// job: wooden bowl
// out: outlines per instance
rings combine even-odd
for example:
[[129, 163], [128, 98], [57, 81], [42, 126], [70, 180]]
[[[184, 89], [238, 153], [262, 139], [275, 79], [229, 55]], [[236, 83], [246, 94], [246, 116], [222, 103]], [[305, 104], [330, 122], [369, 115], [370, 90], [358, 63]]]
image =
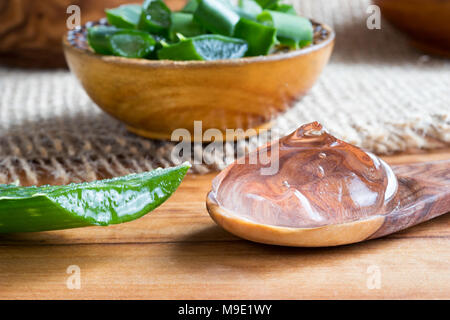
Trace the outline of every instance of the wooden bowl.
[[258, 129], [270, 126], [270, 121], [278, 114], [285, 111], [311, 88], [329, 59], [334, 43], [334, 32], [327, 26], [315, 24], [315, 44], [308, 48], [265, 56], [213, 61], [176, 61], [133, 59], [95, 54], [89, 50], [83, 29], [70, 33], [63, 41], [64, 50], [69, 67], [78, 78], [88, 94], [97, 105], [112, 116], [124, 122], [130, 131], [142, 136], [158, 139], [171, 139], [172, 132], [177, 129], [187, 129], [194, 141], [212, 141], [199, 135], [194, 135], [194, 121], [202, 120], [202, 131], [209, 129], [217, 129], [224, 134], [226, 129]]
[[381, 10], [382, 16], [397, 28], [405, 33], [411, 38], [413, 45], [426, 52], [443, 56], [450, 57], [450, 0], [398, 0], [394, 1], [390, 0], [373, 0], [373, 3], [379, 6]]

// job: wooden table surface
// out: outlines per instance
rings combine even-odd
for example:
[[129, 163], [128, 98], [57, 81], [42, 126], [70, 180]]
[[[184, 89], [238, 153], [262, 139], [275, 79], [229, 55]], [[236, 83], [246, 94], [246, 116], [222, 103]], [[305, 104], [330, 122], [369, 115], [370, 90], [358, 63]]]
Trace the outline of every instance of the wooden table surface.
[[[94, 298], [117, 299], [185, 299], [232, 298], [253, 299], [370, 298], [450, 298], [450, 215], [445, 215], [412, 228], [384, 238], [346, 246], [330, 248], [290, 248], [256, 244], [236, 238], [219, 227], [210, 219], [205, 208], [205, 197], [214, 175], [189, 175], [174, 195], [164, 204], [152, 213], [134, 222], [105, 228], [96, 227], [29, 234], [0, 235], [0, 299], [26, 298], [77, 299]], [[450, 159], [450, 149], [426, 154], [385, 157], [390, 164], [446, 159]], [[68, 289], [67, 282], [70, 276], [66, 271], [74, 265], [80, 268], [80, 289]]]

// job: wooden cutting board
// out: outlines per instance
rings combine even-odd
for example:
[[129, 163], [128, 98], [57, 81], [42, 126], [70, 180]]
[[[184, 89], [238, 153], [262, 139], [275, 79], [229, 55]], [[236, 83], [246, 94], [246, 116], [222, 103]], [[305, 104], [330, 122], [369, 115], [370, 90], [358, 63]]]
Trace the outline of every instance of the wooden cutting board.
[[[152, 213], [134, 222], [104, 228], [98, 227], [28, 234], [0, 235], [0, 299], [22, 298], [27, 299], [60, 298], [92, 299], [206, 299], [210, 298], [269, 299], [303, 299], [326, 298], [340, 299], [377, 298], [437, 298], [450, 299], [450, 215], [445, 215], [412, 228], [381, 239], [341, 247], [312, 249], [277, 247], [253, 243], [236, 238], [213, 223], [205, 210], [205, 198], [214, 175], [189, 175], [174, 195], [164, 204]], [[392, 164], [450, 159], [450, 149], [427, 154], [403, 155], [383, 158]], [[69, 289], [66, 284], [70, 276], [67, 271], [70, 266], [78, 266], [80, 274], [80, 289]]]

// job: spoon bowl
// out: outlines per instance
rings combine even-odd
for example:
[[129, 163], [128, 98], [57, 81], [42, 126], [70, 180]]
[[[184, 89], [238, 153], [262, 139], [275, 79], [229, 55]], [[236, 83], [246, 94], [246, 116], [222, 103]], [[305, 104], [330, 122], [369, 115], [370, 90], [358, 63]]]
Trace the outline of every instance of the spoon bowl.
[[218, 129], [223, 134], [228, 129], [254, 129], [255, 134], [262, 128], [269, 127], [272, 119], [292, 106], [293, 102], [303, 96], [314, 84], [330, 56], [334, 42], [334, 32], [326, 25], [314, 23], [315, 31], [314, 44], [304, 49], [275, 53], [271, 55], [212, 61], [180, 61], [133, 59], [95, 54], [89, 48], [86, 38], [86, 27], [106, 22], [95, 22], [71, 32], [63, 40], [65, 55], [69, 66], [93, 101], [106, 112], [125, 123], [128, 129], [136, 134], [151, 138], [173, 140], [172, 133], [178, 129], [186, 129], [195, 141], [210, 141], [210, 138], [194, 135], [194, 121], [201, 121], [203, 131], [210, 129]]
[[[380, 237], [403, 229], [445, 213], [450, 210], [450, 161], [390, 167], [375, 156], [340, 140], [322, 131], [318, 122], [303, 126], [291, 134], [270, 145], [264, 146], [227, 167], [213, 180], [212, 189], [206, 199], [207, 209], [214, 221], [228, 231], [240, 237], [257, 242], [279, 245], [309, 247], [342, 245]], [[278, 170], [267, 175], [260, 170], [268, 167], [260, 162], [252, 163], [250, 159], [256, 155], [271, 154], [271, 164], [278, 161]]]

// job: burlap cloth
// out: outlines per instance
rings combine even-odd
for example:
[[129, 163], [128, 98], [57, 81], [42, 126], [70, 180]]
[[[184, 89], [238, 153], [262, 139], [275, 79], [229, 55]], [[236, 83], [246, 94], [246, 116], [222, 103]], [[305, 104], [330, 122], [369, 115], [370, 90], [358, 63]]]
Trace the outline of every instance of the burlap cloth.
[[[380, 30], [368, 30], [366, 25], [368, 1], [354, 0], [304, 0], [294, 2], [298, 11], [305, 15], [332, 26], [337, 33], [336, 46], [331, 60], [313, 89], [286, 114], [277, 119], [275, 126], [281, 134], [289, 132], [304, 123], [319, 120], [330, 132], [343, 139], [379, 154], [419, 148], [435, 148], [450, 145], [450, 61], [427, 56], [410, 47], [406, 39], [383, 20]], [[87, 96], [74, 77], [68, 71], [32, 71], [2, 68], [0, 72], [0, 183], [9, 182], [20, 179], [22, 184], [32, 184], [50, 180], [54, 183], [99, 179], [104, 177], [122, 175], [172, 164], [171, 153], [174, 143], [144, 139], [127, 132], [122, 124], [100, 111]], [[201, 164], [193, 166], [193, 171], [203, 173], [224, 168], [234, 158], [228, 154], [216, 154], [211, 165]], [[257, 138], [238, 143], [237, 148], [247, 150], [255, 148], [258, 143]], [[236, 147], [228, 145], [226, 151]], [[202, 152], [201, 146], [194, 151]]]

